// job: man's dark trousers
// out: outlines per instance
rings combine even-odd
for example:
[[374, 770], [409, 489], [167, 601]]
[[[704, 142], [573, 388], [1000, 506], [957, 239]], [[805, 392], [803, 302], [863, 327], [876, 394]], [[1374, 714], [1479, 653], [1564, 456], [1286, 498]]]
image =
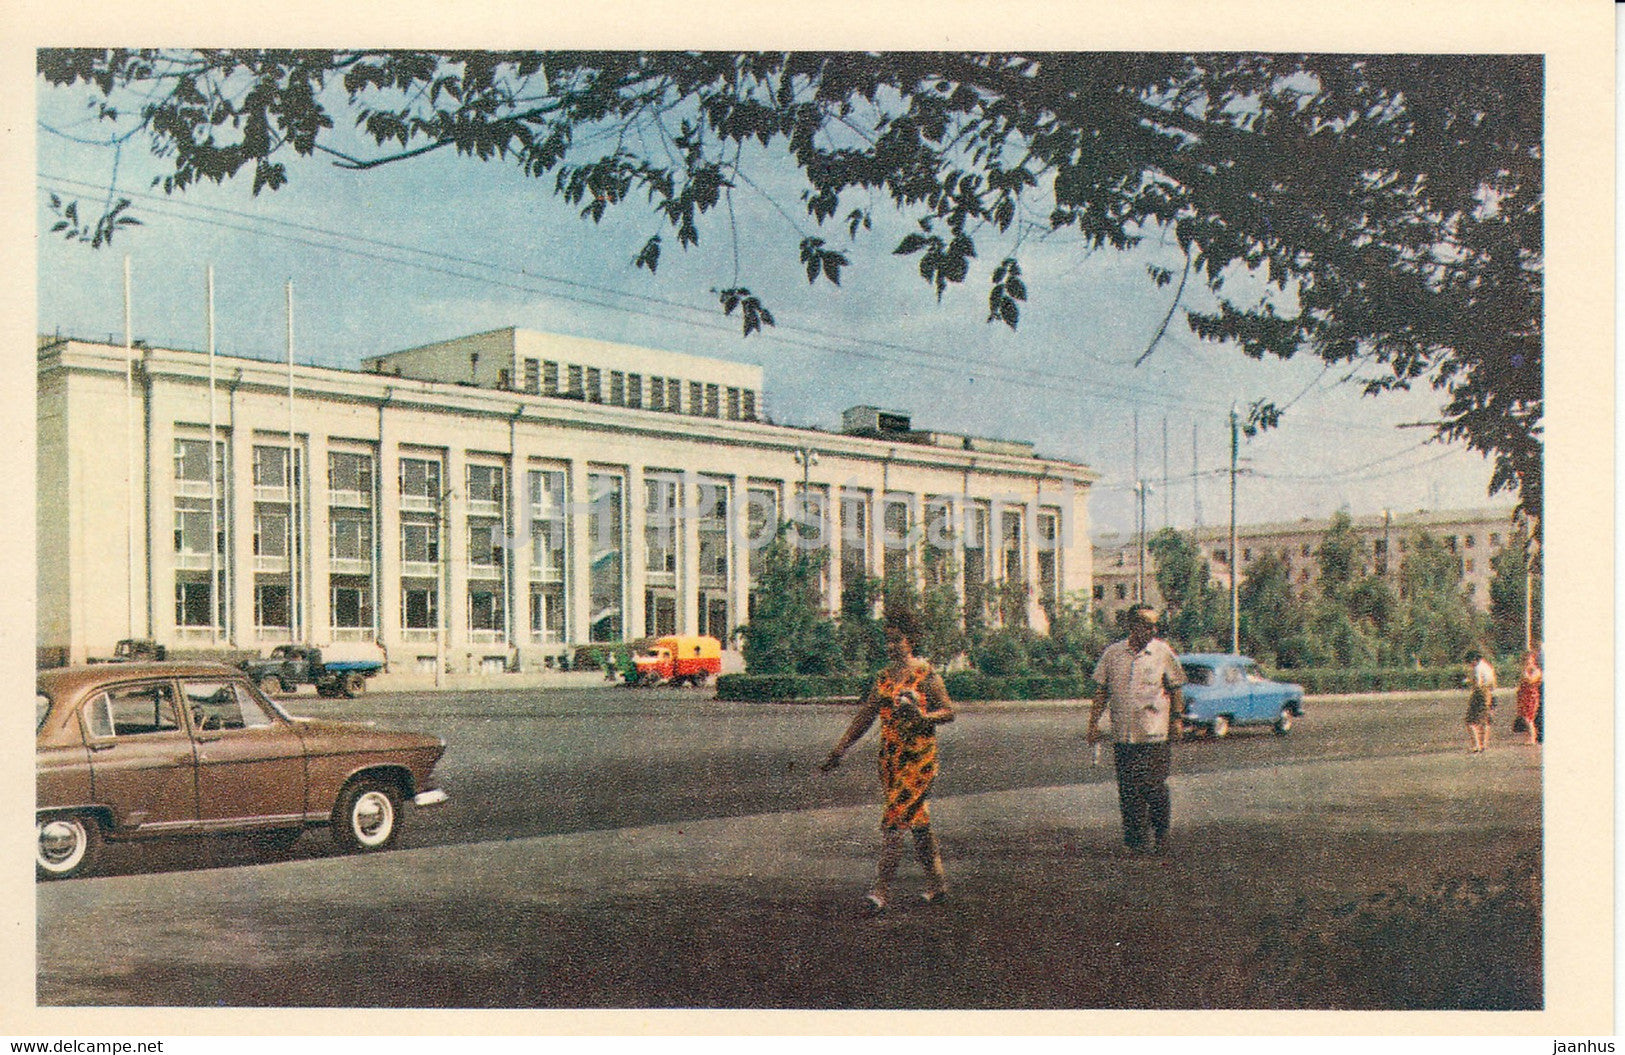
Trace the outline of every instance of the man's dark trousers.
[[1166, 838], [1170, 821], [1170, 797], [1166, 782], [1169, 774], [1171, 753], [1169, 742], [1163, 741], [1137, 744], [1114, 743], [1114, 758], [1125, 844], [1134, 849], [1150, 848], [1152, 834], [1159, 844]]

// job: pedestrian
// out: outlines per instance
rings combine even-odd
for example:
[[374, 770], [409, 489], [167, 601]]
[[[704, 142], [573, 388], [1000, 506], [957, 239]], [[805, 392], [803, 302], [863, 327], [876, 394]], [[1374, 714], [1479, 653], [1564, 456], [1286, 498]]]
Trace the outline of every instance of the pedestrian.
[[865, 734], [878, 717], [880, 725], [879, 774], [887, 801], [882, 819], [882, 845], [875, 883], [863, 904], [865, 915], [884, 913], [890, 902], [890, 889], [903, 855], [903, 831], [912, 833], [915, 853], [926, 875], [926, 888], [920, 900], [932, 904], [947, 896], [947, 884], [938, 844], [930, 823], [929, 794], [938, 771], [936, 727], [955, 719], [943, 681], [927, 660], [914, 654], [913, 645], [923, 639], [917, 619], [910, 611], [887, 612], [885, 638], [888, 661], [864, 699], [860, 709], [819, 768], [827, 772], [837, 767], [848, 748]]
[[1469, 753], [1482, 753], [1489, 745], [1494, 703], [1493, 693], [1497, 687], [1496, 675], [1493, 667], [1479, 650], [1468, 651], [1465, 658], [1468, 669], [1464, 682], [1469, 688], [1469, 701], [1465, 720], [1471, 739]]
[[1087, 738], [1092, 745], [1101, 739], [1100, 718], [1109, 709], [1124, 844], [1133, 852], [1164, 853], [1171, 820], [1171, 801], [1166, 783], [1171, 765], [1170, 739], [1182, 735], [1184, 673], [1172, 648], [1158, 636], [1158, 612], [1143, 603], [1128, 610], [1128, 637], [1105, 648], [1092, 675], [1098, 687], [1089, 718]]
[[1542, 696], [1543, 675], [1537, 651], [1531, 650], [1525, 654], [1523, 667], [1517, 692], [1518, 719], [1527, 735], [1529, 744], [1538, 744], [1538, 725]]

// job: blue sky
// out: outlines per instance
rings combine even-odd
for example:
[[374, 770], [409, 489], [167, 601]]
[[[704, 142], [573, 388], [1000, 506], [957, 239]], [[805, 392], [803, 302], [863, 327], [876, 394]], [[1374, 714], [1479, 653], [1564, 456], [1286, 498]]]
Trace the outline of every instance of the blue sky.
[[[1181, 258], [1153, 236], [1134, 252], [1090, 251], [1074, 237], [985, 238], [970, 279], [938, 301], [908, 261], [890, 254], [906, 227], [878, 208], [876, 229], [849, 245], [844, 227], [818, 232], [767, 158], [753, 170], [757, 187], [736, 189], [737, 247], [723, 224], [712, 224], [698, 249], [680, 254], [670, 233], [657, 277], [631, 266], [637, 250], [661, 226], [635, 204], [595, 225], [550, 195], [551, 177], [532, 181], [507, 166], [434, 155], [357, 175], [319, 160], [289, 159], [289, 185], [254, 199], [245, 178], [167, 198], [147, 185], [162, 168], [138, 142], [117, 152], [75, 141], [104, 138], [107, 130], [81, 121], [81, 104], [42, 89], [38, 153], [38, 318], [40, 331], [94, 339], [122, 338], [122, 258], [132, 260], [134, 334], [158, 346], [205, 347], [205, 269], [215, 268], [217, 347], [225, 354], [280, 355], [284, 346], [284, 282], [294, 282], [296, 351], [300, 360], [352, 369], [367, 355], [510, 325], [757, 363], [766, 368], [767, 409], [779, 423], [836, 428], [843, 408], [866, 402], [910, 411], [917, 427], [1035, 441], [1041, 453], [1084, 462], [1104, 476], [1091, 504], [1093, 532], [1133, 530], [1134, 417], [1139, 419], [1139, 476], [1152, 481], [1148, 526], [1214, 524], [1228, 519], [1228, 410], [1264, 397], [1289, 407], [1282, 428], [1243, 441], [1238, 519], [1251, 522], [1426, 508], [1511, 505], [1509, 496], [1488, 497], [1489, 463], [1465, 449], [1426, 442], [1429, 430], [1396, 426], [1433, 418], [1441, 399], [1429, 390], [1370, 399], [1305, 353], [1290, 362], [1252, 362], [1235, 349], [1197, 340], [1178, 315], [1144, 366], [1134, 367], [1172, 303], [1173, 287], [1157, 288], [1145, 272], [1149, 263], [1179, 269]], [[121, 233], [111, 249], [93, 250], [49, 234], [48, 194], [99, 202], [113, 180], [144, 223]], [[1018, 247], [1030, 295], [1019, 331], [984, 322], [989, 271]], [[779, 320], [763, 334], [741, 338], [737, 320], [723, 317], [711, 289], [734, 285], [736, 252], [748, 282]], [[853, 258], [840, 287], [807, 284], [796, 244], [816, 232]]]

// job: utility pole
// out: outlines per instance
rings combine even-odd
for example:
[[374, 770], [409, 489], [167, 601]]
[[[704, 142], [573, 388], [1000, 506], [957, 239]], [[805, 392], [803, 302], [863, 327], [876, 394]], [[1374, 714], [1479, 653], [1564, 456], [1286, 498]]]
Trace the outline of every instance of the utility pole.
[[1239, 562], [1237, 550], [1237, 528], [1236, 524], [1238, 460], [1239, 450], [1239, 429], [1237, 413], [1233, 405], [1230, 414], [1230, 511], [1229, 554], [1231, 589], [1231, 653], [1239, 656]]
[[1143, 480], [1136, 480], [1134, 487], [1137, 498], [1137, 535], [1136, 592], [1135, 597], [1137, 603], [1146, 603], [1145, 582], [1146, 547], [1146, 496], [1149, 489], [1147, 482]]
[[1165, 415], [1162, 422], [1163, 468], [1161, 483], [1163, 491], [1163, 509], [1162, 526], [1165, 530], [1171, 526], [1169, 503], [1169, 448], [1168, 419]]

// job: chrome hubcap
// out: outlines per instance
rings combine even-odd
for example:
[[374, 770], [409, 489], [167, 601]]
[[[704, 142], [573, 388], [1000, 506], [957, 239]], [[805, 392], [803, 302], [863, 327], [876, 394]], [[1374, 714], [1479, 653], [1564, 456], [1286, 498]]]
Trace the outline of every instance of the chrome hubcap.
[[357, 837], [364, 845], [378, 845], [387, 839], [393, 826], [393, 805], [386, 794], [376, 791], [369, 791], [358, 798], [352, 812], [352, 824]]
[[84, 840], [82, 831], [78, 824], [72, 821], [57, 819], [40, 824], [38, 830], [38, 852], [42, 863], [58, 866], [70, 863], [83, 849]]

